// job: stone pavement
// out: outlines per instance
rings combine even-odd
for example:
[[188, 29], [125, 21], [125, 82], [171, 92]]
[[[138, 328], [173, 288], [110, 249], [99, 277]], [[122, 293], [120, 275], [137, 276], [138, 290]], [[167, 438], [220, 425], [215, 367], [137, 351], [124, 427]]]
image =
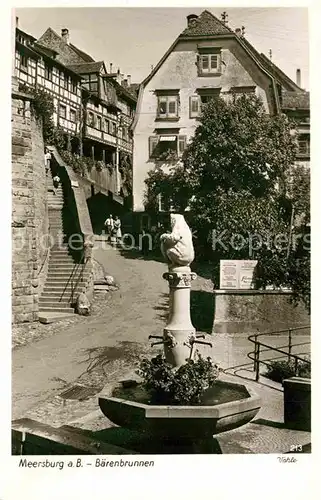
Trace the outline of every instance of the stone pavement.
[[[98, 405], [98, 395], [105, 385], [114, 383], [131, 377], [140, 359], [145, 356], [155, 355], [159, 350], [151, 347], [148, 341], [148, 334], [162, 334], [167, 310], [167, 284], [161, 277], [166, 268], [165, 264], [151, 260], [142, 260], [136, 254], [121, 255], [118, 250], [97, 248], [94, 257], [105, 266], [106, 273], [113, 275], [120, 286], [120, 290], [100, 296], [94, 306], [94, 314], [89, 317], [76, 317], [56, 324], [29, 327], [29, 333], [35, 330], [32, 343], [28, 338], [21, 338], [21, 332], [16, 334], [12, 360], [12, 419], [27, 417], [57, 427], [68, 425], [96, 432], [114, 425], [102, 415]], [[245, 336], [233, 337], [219, 334], [206, 337], [213, 345], [212, 349], [203, 346], [202, 353], [211, 355], [222, 368], [247, 363], [246, 354], [253, 348]], [[261, 394], [264, 404], [258, 416], [261, 421], [269, 420], [274, 426], [264, 426], [269, 432], [267, 443], [280, 442], [280, 430], [277, 426], [283, 419], [282, 393], [251, 381], [245, 381]], [[255, 443], [250, 425], [259, 425], [251, 423], [242, 428], [243, 436], [244, 447], [242, 453], [254, 453], [259, 451], [249, 451], [248, 443]], [[193, 282], [193, 290], [210, 291], [211, 283], [203, 277]], [[76, 385], [87, 388], [87, 394], [80, 398], [71, 394], [77, 390]], [[293, 431], [288, 431], [282, 438], [287, 448], [290, 439], [294, 440]], [[222, 435], [226, 452], [235, 452], [228, 439]], [[311, 438], [305, 434], [301, 438], [305, 445]], [[245, 383], [244, 379], [223, 375]], [[256, 450], [263, 446], [259, 439]], [[63, 394], [71, 388], [69, 396]]]

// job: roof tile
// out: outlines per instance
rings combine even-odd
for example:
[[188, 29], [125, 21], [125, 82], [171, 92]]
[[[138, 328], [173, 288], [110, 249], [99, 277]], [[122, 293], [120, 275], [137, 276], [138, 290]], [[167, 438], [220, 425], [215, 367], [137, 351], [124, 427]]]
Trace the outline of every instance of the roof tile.
[[196, 18], [192, 25], [188, 26], [181, 34], [180, 36], [189, 37], [201, 36], [216, 35], [231, 33], [231, 29], [215, 17], [213, 14], [206, 10], [204, 10], [197, 19]]
[[103, 64], [104, 64], [102, 60], [97, 62], [82, 63], [72, 64], [68, 65], [67, 67], [73, 71], [80, 74], [84, 74], [95, 73], [99, 72]]
[[310, 97], [309, 92], [301, 91], [302, 92], [297, 92], [283, 91], [282, 94], [282, 109], [295, 109], [306, 110], [310, 109]]

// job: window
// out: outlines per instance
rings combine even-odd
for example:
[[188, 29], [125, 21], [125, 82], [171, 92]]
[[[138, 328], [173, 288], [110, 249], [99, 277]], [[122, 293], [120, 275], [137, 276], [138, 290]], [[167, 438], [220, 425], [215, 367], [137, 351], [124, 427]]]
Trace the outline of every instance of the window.
[[101, 130], [102, 120], [100, 116], [97, 116], [97, 124], [96, 128], [100, 130]]
[[201, 105], [206, 104], [211, 100], [215, 98], [219, 97], [221, 89], [222, 88], [198, 88], [197, 91], [199, 95]]
[[299, 152], [298, 150], [299, 155], [310, 156], [310, 140], [309, 136], [305, 135], [300, 135], [302, 136], [299, 136], [298, 142]]
[[191, 96], [190, 99], [190, 118], [198, 117], [200, 113], [200, 100], [199, 96]]
[[71, 91], [75, 94], [77, 94], [77, 82], [74, 80], [72, 80], [71, 83]]
[[161, 161], [161, 160], [170, 162], [177, 161], [184, 151], [186, 147], [186, 136], [170, 135], [161, 135], [157, 136], [153, 136], [149, 137], [149, 158]]
[[94, 114], [91, 112], [89, 112], [88, 115], [88, 120], [87, 122], [90, 127], [94, 127]]
[[20, 63], [20, 67], [24, 69], [27, 69], [28, 65], [28, 58], [26, 56], [22, 55], [21, 54]]
[[59, 106], [59, 117], [63, 118], [64, 120], [66, 117], [66, 106], [61, 104]]
[[201, 102], [202, 104], [206, 104], [211, 100], [216, 97], [218, 96], [214, 94], [211, 95], [209, 94], [207, 95], [202, 95], [201, 98]]
[[97, 92], [98, 90], [98, 74], [92, 73], [94, 74], [90, 74], [82, 75], [82, 76], [85, 80], [82, 84], [82, 86], [91, 92]]
[[199, 76], [218, 75], [221, 73], [221, 49], [216, 48], [212, 47], [202, 47], [204, 48], [199, 47], [198, 64], [198, 68]]
[[63, 81], [63, 86], [65, 90], [68, 90], [69, 88], [69, 79], [67, 75], [65, 75], [65, 77]]
[[45, 68], [45, 79], [52, 81], [52, 68], [46, 65]]
[[110, 134], [112, 135], [116, 135], [116, 123], [114, 122], [110, 122]]
[[104, 129], [106, 133], [109, 133], [109, 121], [108, 119], [104, 119]]
[[70, 121], [75, 122], [76, 122], [76, 111], [74, 109], [70, 109]]
[[158, 98], [158, 108], [157, 117], [160, 118], [178, 118], [178, 95], [159, 95]]

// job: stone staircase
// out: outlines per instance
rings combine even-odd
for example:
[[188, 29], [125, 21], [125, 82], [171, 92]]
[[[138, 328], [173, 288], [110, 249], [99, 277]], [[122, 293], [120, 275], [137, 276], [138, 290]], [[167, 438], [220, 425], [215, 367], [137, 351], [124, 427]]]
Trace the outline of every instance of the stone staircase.
[[51, 245], [49, 259], [47, 276], [42, 293], [39, 300], [39, 321], [47, 323], [74, 314], [74, 306], [78, 294], [83, 290], [83, 281], [87, 279], [88, 273], [83, 273], [83, 264], [75, 262], [74, 257], [70, 254], [63, 228], [63, 209], [64, 201], [63, 190], [61, 184], [57, 190], [55, 195], [53, 191], [52, 178], [49, 173], [47, 176], [47, 190], [49, 225], [49, 232], [51, 239]]

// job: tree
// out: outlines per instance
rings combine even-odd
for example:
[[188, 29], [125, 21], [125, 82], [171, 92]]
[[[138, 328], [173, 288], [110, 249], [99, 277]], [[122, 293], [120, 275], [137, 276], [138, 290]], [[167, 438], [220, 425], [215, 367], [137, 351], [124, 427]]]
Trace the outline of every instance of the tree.
[[[152, 201], [161, 193], [171, 200], [174, 210], [183, 210], [189, 205], [188, 217], [193, 229], [197, 231], [196, 254], [212, 259], [217, 283], [220, 259], [243, 259], [250, 258], [259, 260], [257, 286], [291, 286], [297, 295], [307, 295], [302, 286], [306, 279], [295, 275], [298, 271], [299, 256], [291, 241], [298, 229], [293, 230], [294, 218], [303, 217], [305, 229], [309, 216], [307, 192], [309, 183], [308, 176], [302, 170], [293, 169], [297, 150], [294, 125], [285, 115], [268, 116], [262, 103], [256, 96], [243, 95], [228, 102], [220, 98], [213, 99], [204, 107], [194, 136], [183, 155], [183, 164], [166, 175], [161, 171], [151, 172], [147, 180], [147, 200]], [[224, 244], [216, 239], [223, 232]], [[310, 259], [305, 252], [304, 259]], [[212, 242], [215, 236], [215, 248]]]

